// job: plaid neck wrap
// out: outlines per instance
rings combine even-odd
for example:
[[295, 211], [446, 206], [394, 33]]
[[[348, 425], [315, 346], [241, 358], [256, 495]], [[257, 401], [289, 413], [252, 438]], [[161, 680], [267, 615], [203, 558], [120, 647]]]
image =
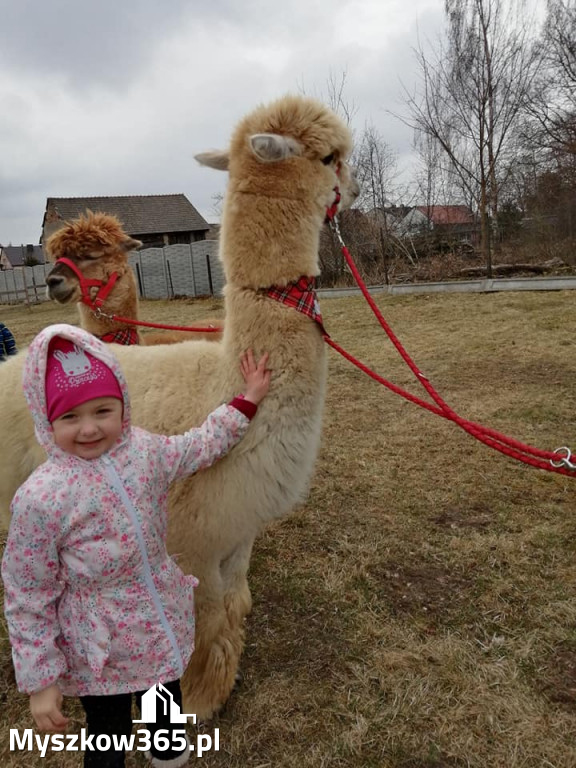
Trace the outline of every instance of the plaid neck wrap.
[[273, 299], [289, 306], [306, 315], [315, 321], [319, 326], [324, 336], [328, 335], [324, 328], [316, 291], [315, 286], [315, 277], [302, 276], [297, 282], [291, 283], [285, 286], [273, 286], [265, 290], [266, 295]]
[[109, 332], [99, 337], [102, 341], [110, 343], [115, 343], [123, 345], [138, 345], [140, 342], [136, 329], [126, 328]]

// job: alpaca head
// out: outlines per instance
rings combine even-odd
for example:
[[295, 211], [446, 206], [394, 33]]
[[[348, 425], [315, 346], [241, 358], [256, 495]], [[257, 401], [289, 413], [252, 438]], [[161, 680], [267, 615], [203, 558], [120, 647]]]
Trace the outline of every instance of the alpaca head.
[[[55, 262], [59, 259], [65, 257], [74, 263], [85, 278], [99, 280], [106, 282], [113, 272], [117, 272], [120, 278], [125, 275], [132, 276], [131, 269], [128, 263], [128, 253], [142, 245], [140, 241], [132, 239], [123, 231], [121, 223], [115, 216], [103, 213], [87, 211], [86, 215], [81, 215], [76, 219], [67, 222], [49, 238], [46, 244], [47, 254], [50, 261]], [[63, 304], [79, 301], [81, 296], [78, 277], [69, 267], [57, 262], [46, 278], [47, 290], [49, 298]]]
[[287, 96], [269, 105], [259, 107], [243, 119], [236, 128], [228, 151], [203, 153], [195, 158], [202, 164], [221, 170], [228, 170], [230, 175], [225, 201], [221, 237], [221, 253], [228, 280], [247, 287], [260, 288], [275, 284], [285, 284], [304, 275], [318, 275], [318, 239], [328, 209], [336, 199], [335, 187], [341, 191], [341, 207], [350, 206], [360, 191], [347, 161], [352, 147], [351, 134], [344, 122], [331, 110], [317, 100], [295, 96]]

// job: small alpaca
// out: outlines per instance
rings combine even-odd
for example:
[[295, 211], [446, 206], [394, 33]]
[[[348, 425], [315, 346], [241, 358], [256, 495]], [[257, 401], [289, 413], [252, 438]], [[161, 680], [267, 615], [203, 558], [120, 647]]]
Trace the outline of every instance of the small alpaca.
[[[276, 299], [304, 285], [301, 294], [311, 307], [315, 297], [312, 280], [319, 274], [318, 245], [327, 210], [336, 200], [338, 187], [342, 196], [341, 205], [350, 205], [359, 191], [346, 160], [351, 150], [351, 132], [336, 114], [317, 100], [289, 95], [248, 114], [235, 129], [228, 152], [209, 152], [197, 158], [203, 164], [230, 171], [221, 229], [220, 254], [226, 276], [224, 337], [221, 342], [187, 341], [179, 345], [117, 347], [117, 354], [132, 394], [133, 423], [155, 432], [175, 434], [186, 424], [199, 424], [216, 405], [228, 401], [241, 385], [237, 362], [244, 350], [253, 349], [257, 358], [269, 351], [272, 374], [271, 388], [244, 441], [217, 465], [173, 486], [170, 495], [168, 545], [182, 569], [198, 576], [196, 649], [182, 682], [185, 710], [207, 719], [225, 703], [234, 685], [244, 640], [244, 620], [252, 607], [247, 575], [254, 539], [267, 523], [284, 515], [305, 498], [319, 447], [326, 378], [325, 344], [320, 325], [304, 313]], [[21, 365], [17, 357], [0, 368], [0, 409], [7, 427], [3, 438], [4, 458], [0, 465], [0, 492], [5, 503], [39, 461], [32, 426], [20, 389]]]
[[[136, 325], [107, 316], [139, 320], [138, 290], [134, 274], [128, 260], [130, 252], [141, 247], [142, 243], [128, 236], [117, 217], [104, 213], [87, 211], [86, 215], [67, 222], [49, 238], [46, 244], [47, 255], [50, 261], [57, 262], [46, 278], [48, 297], [61, 304], [77, 303], [81, 327], [105, 341], [128, 344], [137, 343], [148, 346], [178, 343], [189, 339], [217, 341], [223, 336], [220, 331], [207, 333], [178, 331], [140, 334]], [[78, 277], [71, 268], [57, 259], [68, 258], [86, 279], [101, 281], [104, 286], [114, 272], [119, 276], [102, 307], [102, 314], [95, 314], [93, 310], [81, 301], [81, 293]], [[194, 322], [198, 327], [221, 326], [221, 321], [212, 320]], [[93, 287], [90, 290], [93, 298], [99, 288]]]

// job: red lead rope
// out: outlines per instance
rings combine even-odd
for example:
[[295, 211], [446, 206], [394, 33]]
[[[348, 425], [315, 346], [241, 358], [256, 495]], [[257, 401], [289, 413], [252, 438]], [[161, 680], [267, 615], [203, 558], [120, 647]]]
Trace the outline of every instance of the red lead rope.
[[155, 323], [151, 322], [139, 321], [134, 319], [115, 315], [108, 315], [101, 311], [96, 310], [94, 313], [96, 317], [103, 317], [118, 322], [127, 323], [143, 327], [179, 331], [184, 332], [207, 333], [217, 333], [222, 331], [222, 327], [218, 326], [209, 326], [205, 327], [195, 326], [181, 326]]
[[527, 445], [496, 431], [460, 417], [444, 400], [430, 383], [426, 376], [420, 371], [383, 316], [369, 292], [341, 237], [336, 217], [329, 215], [329, 223], [339, 240], [344, 257], [363, 295], [380, 324], [405, 362], [436, 405], [427, 402], [393, 384], [377, 374], [343, 349], [326, 334], [324, 340], [344, 357], [369, 376], [397, 394], [434, 413], [455, 423], [479, 441], [504, 454], [534, 467], [570, 476], [576, 476], [576, 465], [571, 462], [571, 451], [567, 448], [561, 448], [554, 452], [546, 451]]
[[[81, 302], [90, 308], [97, 318], [104, 318], [111, 321], [152, 328], [189, 332], [214, 333], [221, 332], [221, 328], [216, 326], [202, 327], [190, 327], [170, 325], [141, 321], [130, 318], [105, 313], [102, 309], [104, 302], [117, 282], [119, 276], [117, 272], [111, 274], [106, 283], [97, 279], [86, 279], [74, 262], [64, 256], [56, 260], [56, 264], [62, 263], [72, 270], [78, 279], [81, 292]], [[93, 287], [97, 289], [96, 296], [93, 300], [89, 290]]]

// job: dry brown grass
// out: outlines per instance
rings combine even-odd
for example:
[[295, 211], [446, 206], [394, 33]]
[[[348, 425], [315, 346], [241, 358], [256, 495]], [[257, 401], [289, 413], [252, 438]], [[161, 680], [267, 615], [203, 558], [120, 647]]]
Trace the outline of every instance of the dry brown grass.
[[[256, 544], [250, 574], [254, 603], [242, 665], [243, 681], [215, 723], [221, 730], [221, 751], [203, 758], [213, 768], [315, 768], [349, 766], [372, 768], [564, 768], [576, 767], [576, 524], [573, 517], [575, 480], [525, 467], [489, 450], [448, 423], [392, 395], [330, 352], [330, 378], [322, 451], [308, 501], [290, 517], [270, 527]], [[461, 414], [541, 447], [576, 446], [574, 419], [574, 295], [567, 293], [461, 294], [377, 299], [380, 307], [423, 371]], [[396, 383], [421, 394], [360, 298], [322, 301], [327, 327], [338, 341]], [[0, 766], [60, 766], [67, 768], [82, 764], [79, 756], [22, 757], [8, 754], [8, 728], [31, 726], [24, 699], [15, 693], [5, 635], [0, 644], [0, 697], [4, 703], [0, 727]], [[2, 308], [1, 317], [22, 344], [43, 326], [58, 319], [76, 320], [74, 312], [44, 304], [31, 310]], [[189, 323], [219, 307], [218, 302], [142, 302], [144, 319]], [[128, 766], [144, 766], [141, 754], [128, 759]]]

